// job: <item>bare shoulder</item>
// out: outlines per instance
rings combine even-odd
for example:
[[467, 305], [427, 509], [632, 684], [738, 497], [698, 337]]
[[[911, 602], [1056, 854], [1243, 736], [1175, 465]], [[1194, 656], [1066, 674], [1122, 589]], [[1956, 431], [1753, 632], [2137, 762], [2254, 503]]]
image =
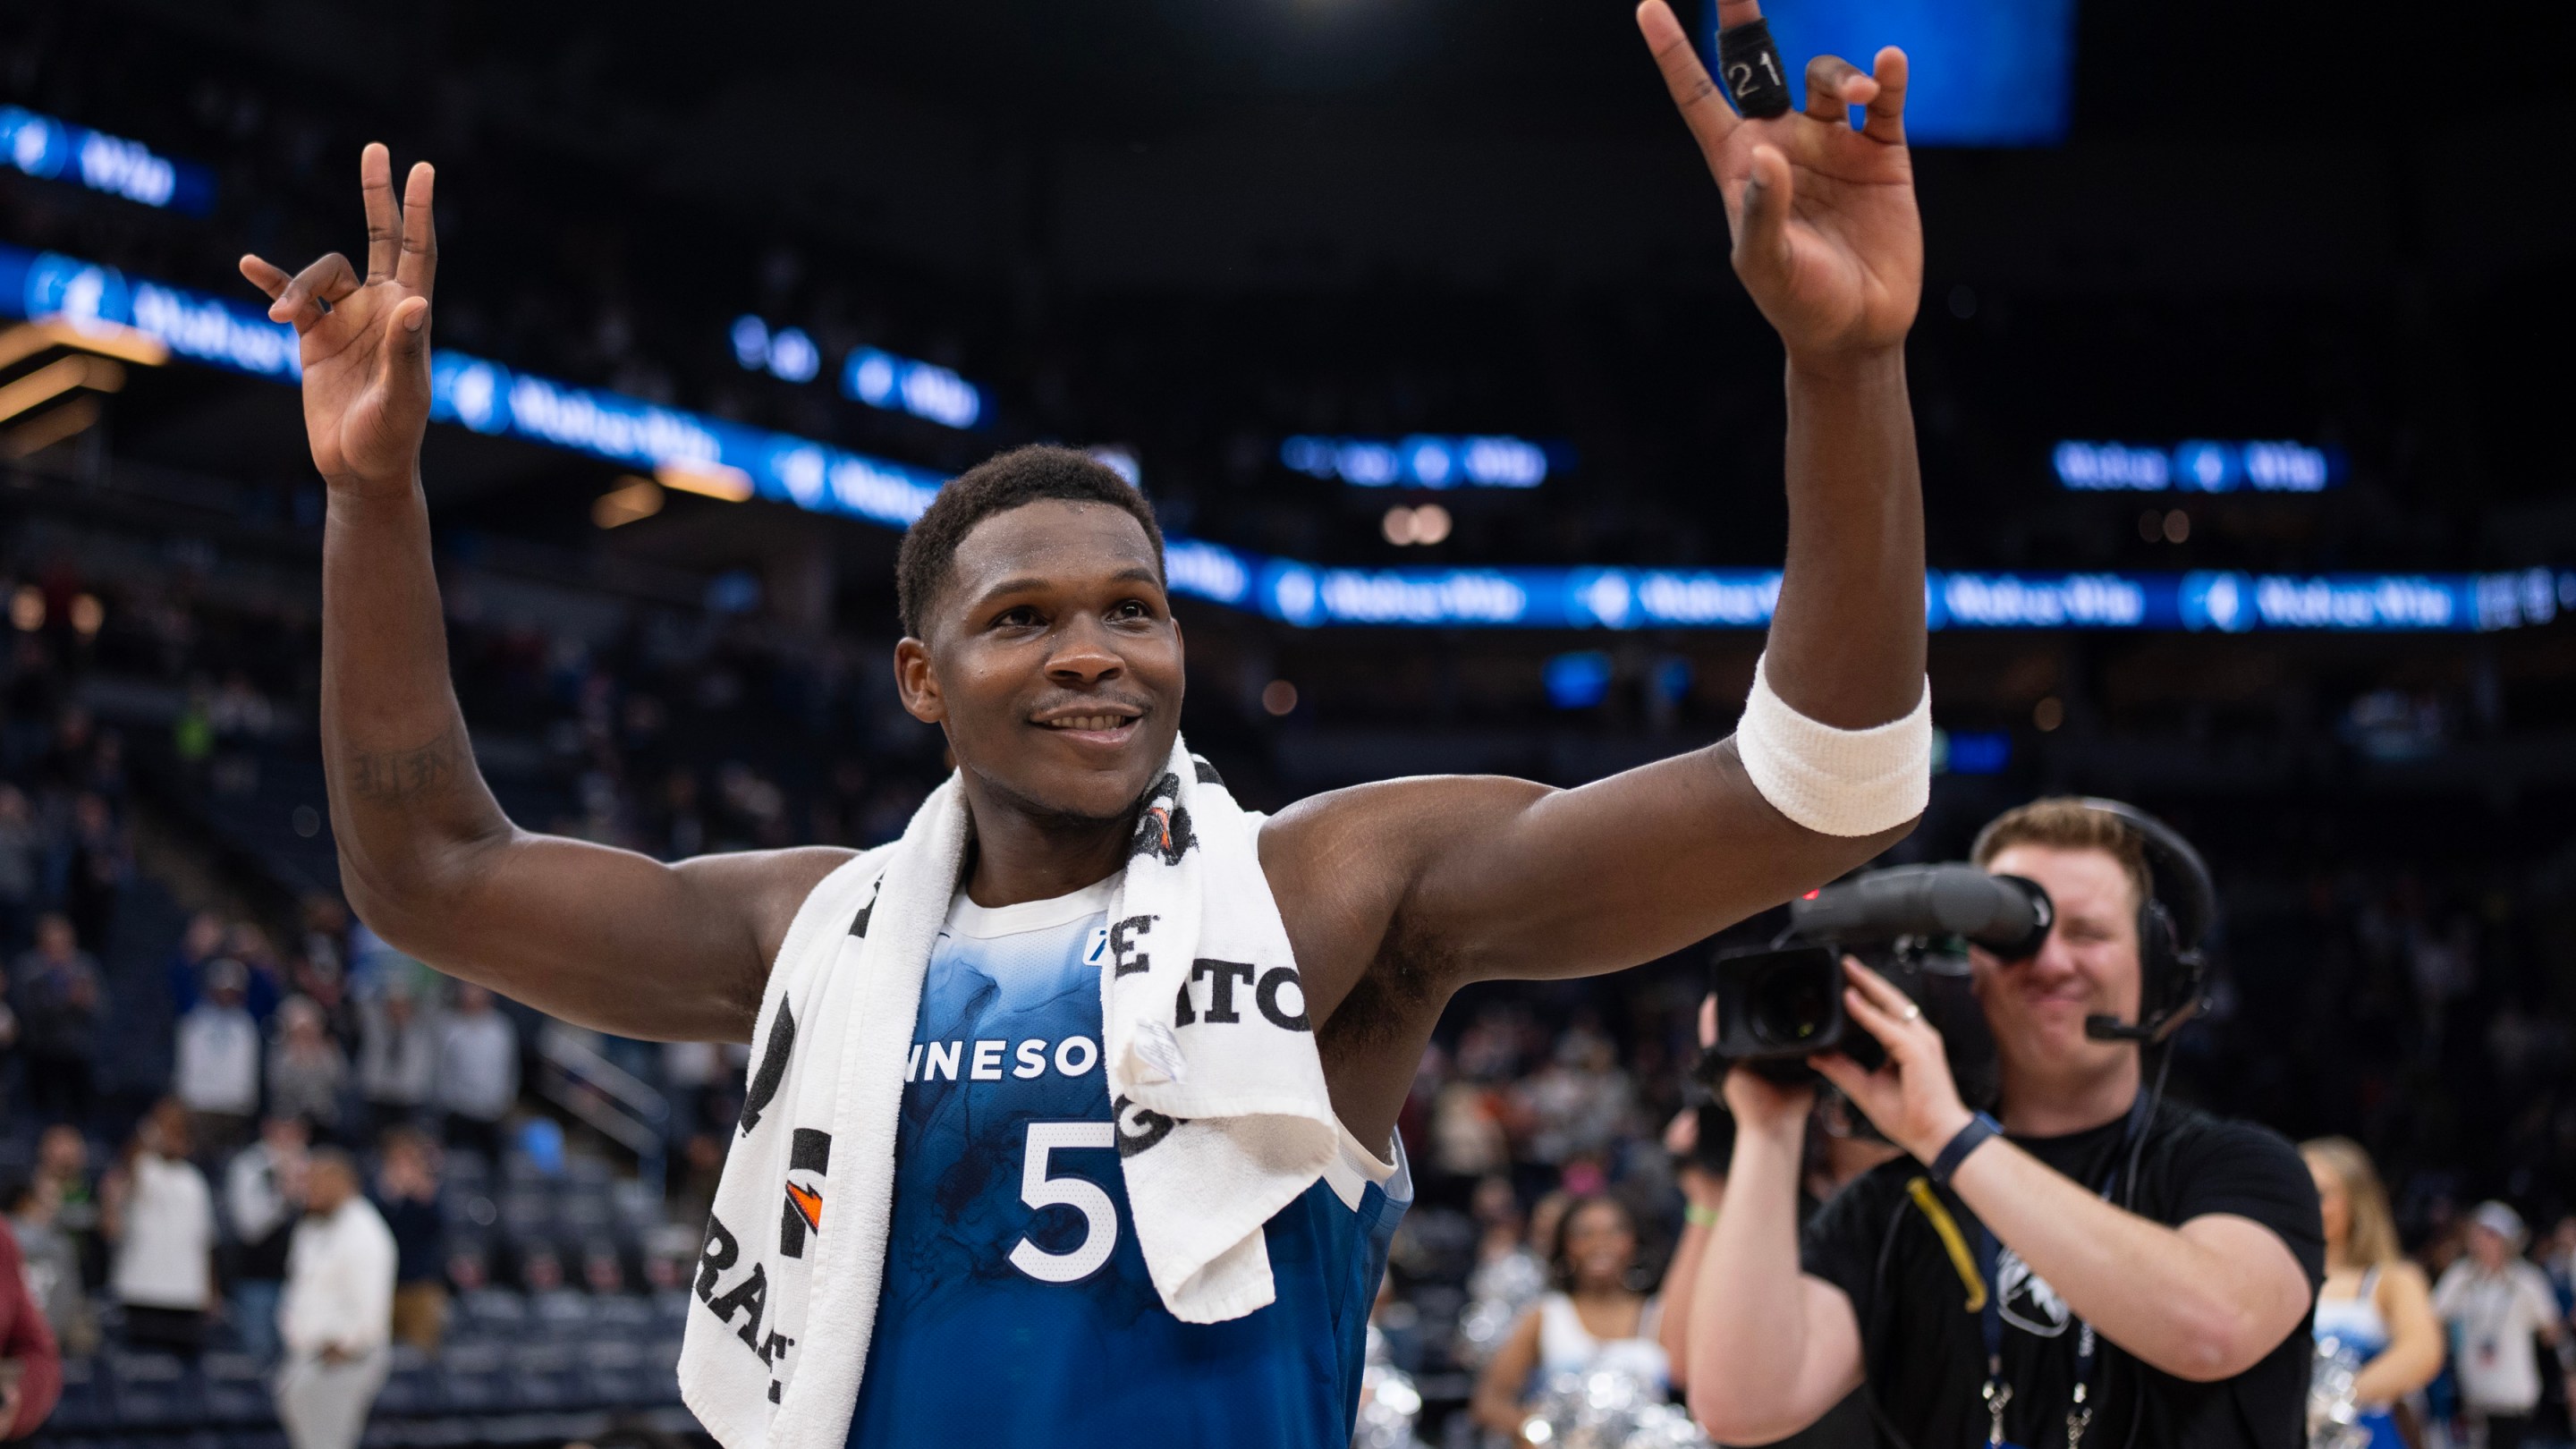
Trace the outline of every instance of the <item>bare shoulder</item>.
[[1352, 892], [1368, 895], [1400, 890], [1436, 846], [1499, 820], [1552, 791], [1551, 787], [1509, 777], [1447, 775], [1410, 777], [1360, 785], [1305, 798], [1264, 822], [1260, 840], [1260, 859], [1283, 908], [1323, 905], [1336, 896]]
[[1553, 787], [1511, 777], [1471, 775], [1427, 775], [1369, 783], [1307, 797], [1270, 818], [1263, 827], [1261, 847], [1265, 869], [1275, 874], [1282, 865], [1316, 857], [1338, 862], [1359, 851], [1445, 838], [1458, 827], [1488, 822], [1554, 792]]
[[1534, 782], [1495, 776], [1422, 776], [1365, 784], [1308, 797], [1263, 823], [1259, 854], [1301, 968], [1312, 982], [1308, 997], [1326, 1017], [1389, 945], [1389, 932], [1426, 867], [1444, 846], [1471, 837], [1552, 791]]

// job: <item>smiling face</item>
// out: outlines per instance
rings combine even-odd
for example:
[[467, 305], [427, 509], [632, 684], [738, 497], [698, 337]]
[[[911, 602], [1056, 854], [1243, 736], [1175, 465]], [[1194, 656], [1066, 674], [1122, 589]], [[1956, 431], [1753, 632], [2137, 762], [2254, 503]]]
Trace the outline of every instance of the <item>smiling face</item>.
[[1623, 1287], [1637, 1252], [1636, 1236], [1626, 1211], [1615, 1201], [1597, 1200], [1585, 1203], [1564, 1223], [1563, 1257], [1574, 1289], [1595, 1291]]
[[906, 708], [919, 719], [941, 724], [972, 794], [1044, 821], [1119, 822], [1135, 806], [1170, 755], [1183, 697], [1182, 647], [1150, 539], [1132, 514], [1107, 504], [1045, 498], [984, 518], [959, 542], [947, 578], [922, 621], [925, 636], [898, 645], [896, 669]]
[[2120, 861], [2107, 851], [2024, 844], [2005, 848], [1986, 864], [1991, 873], [2022, 876], [2043, 886], [2056, 909], [2056, 923], [2035, 957], [2004, 963], [1981, 951], [1973, 953], [1976, 991], [1996, 1041], [2007, 1099], [2018, 1090], [2051, 1093], [2078, 1090], [2114, 1073], [2135, 1070], [2136, 1050], [2125, 1043], [2092, 1041], [2085, 1033], [2086, 1017], [2101, 1014], [2132, 1023], [2138, 1018], [2142, 978], [2135, 889]]

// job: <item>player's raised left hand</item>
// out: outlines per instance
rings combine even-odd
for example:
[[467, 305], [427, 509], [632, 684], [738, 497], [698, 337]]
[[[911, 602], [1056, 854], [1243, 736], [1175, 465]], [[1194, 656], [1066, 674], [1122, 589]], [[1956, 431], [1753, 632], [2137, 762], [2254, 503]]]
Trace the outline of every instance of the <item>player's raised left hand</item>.
[[[1921, 233], [1902, 118], [1907, 58], [1894, 46], [1879, 51], [1870, 74], [1837, 57], [1817, 56], [1806, 68], [1807, 107], [1767, 119], [1741, 118], [1706, 72], [1687, 34], [1664, 0], [1642, 0], [1636, 18], [1668, 87], [1722, 191], [1733, 238], [1732, 265], [1794, 358], [1813, 361], [1900, 344], [1916, 314], [1922, 275]], [[1760, 19], [1758, 0], [1718, 0], [1721, 27]], [[1853, 107], [1866, 107], [1862, 125], [1851, 124]]]
[[369, 144], [361, 154], [361, 179], [369, 239], [366, 274], [362, 279], [341, 253], [331, 253], [293, 275], [255, 255], [241, 258], [241, 273], [271, 298], [270, 318], [292, 324], [299, 335], [303, 398], [311, 450], [317, 468], [329, 484], [408, 488], [426, 427], [430, 400], [429, 315], [438, 255], [431, 206], [435, 175], [425, 162], [412, 168], [401, 205], [394, 196], [389, 153], [382, 144]]

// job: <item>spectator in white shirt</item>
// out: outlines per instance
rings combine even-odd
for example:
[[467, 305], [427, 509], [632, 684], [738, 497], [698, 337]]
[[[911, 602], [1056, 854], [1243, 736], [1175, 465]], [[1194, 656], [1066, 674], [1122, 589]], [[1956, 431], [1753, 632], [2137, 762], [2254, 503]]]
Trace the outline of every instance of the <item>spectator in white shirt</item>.
[[448, 1144], [475, 1148], [489, 1158], [498, 1156], [501, 1124], [516, 1104], [518, 1093], [518, 1047], [516, 1029], [509, 1017], [497, 1009], [491, 994], [479, 986], [460, 982], [455, 1012], [446, 1021], [442, 1035], [438, 1080], [439, 1102], [446, 1114]]
[[2443, 1274], [2432, 1296], [2435, 1312], [2452, 1330], [2457, 1347], [2454, 1363], [2465, 1410], [2486, 1425], [2486, 1449], [2520, 1449], [2543, 1391], [2535, 1339], [2555, 1347], [2562, 1369], [2568, 1363], [2570, 1345], [2545, 1273], [2517, 1255], [2526, 1235], [2522, 1219], [2508, 1204], [2489, 1200], [2469, 1215], [2468, 1253]]
[[164, 1098], [140, 1122], [126, 1162], [103, 1184], [103, 1229], [116, 1248], [109, 1289], [123, 1306], [127, 1341], [193, 1354], [201, 1348], [208, 1314], [216, 1304], [212, 1256], [217, 1238], [211, 1193], [204, 1177], [189, 1160], [191, 1145], [188, 1113], [176, 1098]]
[[291, 1237], [305, 1199], [309, 1136], [302, 1119], [272, 1115], [263, 1123], [260, 1139], [235, 1155], [225, 1169], [224, 1205], [234, 1241], [229, 1307], [245, 1351], [265, 1363], [276, 1359], [280, 1347], [276, 1326]]
[[357, 1073], [361, 1093], [369, 1106], [374, 1128], [380, 1132], [414, 1125], [431, 1100], [438, 1067], [439, 1040], [434, 1021], [421, 1012], [410, 983], [394, 979], [360, 1004], [360, 1046]]
[[380, 1214], [361, 1192], [358, 1171], [348, 1155], [335, 1149], [319, 1149], [308, 1155], [306, 1215], [295, 1228], [288, 1256], [287, 1281], [278, 1321], [287, 1356], [276, 1389], [278, 1412], [293, 1449], [356, 1449], [364, 1431], [367, 1414], [386, 1377], [397, 1260], [395, 1241]]
[[207, 966], [205, 995], [179, 1020], [176, 1035], [172, 1090], [193, 1116], [192, 1127], [198, 1144], [210, 1153], [225, 1153], [246, 1140], [259, 1104], [261, 1042], [257, 1023], [244, 1005], [248, 971], [234, 960], [218, 959]]

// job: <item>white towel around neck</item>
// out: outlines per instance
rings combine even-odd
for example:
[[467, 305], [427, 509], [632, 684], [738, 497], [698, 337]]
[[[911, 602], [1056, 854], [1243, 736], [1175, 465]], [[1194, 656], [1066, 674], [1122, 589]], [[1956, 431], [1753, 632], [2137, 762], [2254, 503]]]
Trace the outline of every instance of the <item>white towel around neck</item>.
[[[960, 881], [972, 824], [954, 775], [928, 798], [898, 842], [861, 854], [826, 877], [800, 909], [768, 980], [753, 1037], [760, 1051], [702, 1245], [679, 1370], [683, 1400], [725, 1449], [842, 1449], [857, 1396], [885, 1266], [904, 1071], [931, 953]], [[1165, 1307], [1185, 1323], [1241, 1318], [1274, 1300], [1263, 1225], [1316, 1181], [1339, 1152], [1339, 1134], [1286, 933], [1257, 856], [1261, 815], [1240, 810], [1213, 770], [1178, 742], [1149, 792], [1111, 912], [1110, 961], [1102, 976], [1105, 1070], [1128, 1199], [1143, 1259]], [[1230, 1011], [1215, 1013], [1217, 975], [1231, 976]]]

